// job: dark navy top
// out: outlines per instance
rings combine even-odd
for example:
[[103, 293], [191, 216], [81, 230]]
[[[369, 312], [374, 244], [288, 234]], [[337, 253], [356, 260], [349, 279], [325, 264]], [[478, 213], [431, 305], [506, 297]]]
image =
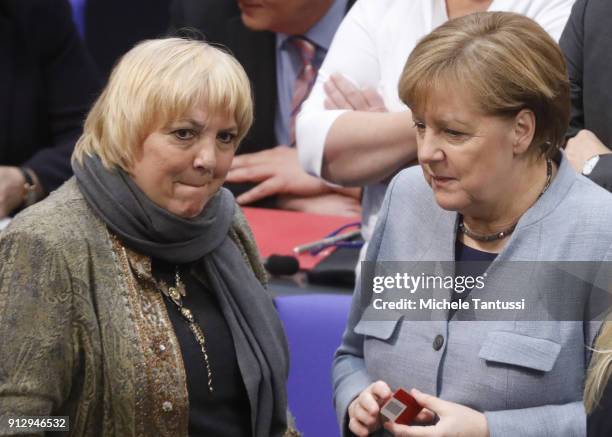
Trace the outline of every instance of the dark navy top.
[[[205, 334], [207, 350], [211, 367], [214, 393], [209, 393], [207, 372], [203, 354], [188, 324], [179, 313], [175, 304], [168, 298], [164, 298], [168, 314], [180, 346], [186, 374], [189, 403], [189, 437], [243, 437], [252, 436], [250, 406], [245, 386], [238, 364], [232, 335], [215, 295], [190, 272], [190, 265], [180, 266], [179, 272], [186, 288], [186, 295], [182, 300], [184, 306], [192, 311], [197, 322]], [[152, 273], [156, 280], [161, 280], [170, 286], [175, 285], [175, 266], [153, 258]]]
[[[455, 277], [462, 276], [468, 276], [475, 277], [483, 275], [492, 261], [496, 258], [497, 254], [478, 250], [467, 246], [457, 239], [455, 246]], [[460, 299], [467, 300], [472, 288], [467, 288], [460, 293], [456, 291], [453, 293], [452, 300], [456, 301]], [[449, 321], [455, 314], [456, 310], [449, 310]]]

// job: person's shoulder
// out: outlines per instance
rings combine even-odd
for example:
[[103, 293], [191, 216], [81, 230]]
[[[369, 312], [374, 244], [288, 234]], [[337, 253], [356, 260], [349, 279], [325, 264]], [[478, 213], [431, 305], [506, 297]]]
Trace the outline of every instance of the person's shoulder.
[[548, 233], [552, 237], [550, 247], [559, 249], [563, 248], [568, 259], [591, 260], [603, 259], [612, 248], [612, 194], [585, 177], [576, 173], [573, 169], [569, 168], [561, 176], [564, 189], [553, 191], [556, 198], [552, 198], [556, 206], [546, 214], [544, 221]]
[[550, 0], [544, 1], [522, 0], [498, 0], [496, 7], [499, 10], [523, 14], [533, 19], [541, 14], [545, 14], [560, 10], [569, 12], [574, 4], [575, 0]]
[[601, 187], [589, 179], [581, 175], [577, 175], [576, 180], [568, 193], [566, 201], [568, 207], [580, 211], [588, 211], [591, 217], [599, 221], [599, 219], [606, 221], [609, 224], [612, 231], [612, 193]]
[[351, 9], [351, 11], [355, 10], [355, 13], [363, 14], [369, 17], [376, 17], [384, 15], [388, 13], [394, 13], [399, 10], [410, 6], [410, 4], [414, 2], [418, 3], [423, 0], [412, 0], [408, 2], [405, 0], [358, 0]]
[[400, 15], [408, 9], [413, 2], [419, 2], [423, 0], [413, 0], [409, 1], [403, 0], [357, 0], [353, 6], [349, 10], [347, 15], [351, 20], [356, 21], [367, 27], [370, 31], [374, 29], [381, 29], [387, 26], [383, 24], [388, 21], [388, 15]]
[[[384, 11], [390, 8], [395, 8], [403, 6], [406, 4], [406, 0], [357, 0], [355, 4], [364, 8], [368, 8], [371, 10], [379, 10]], [[412, 0], [417, 3], [424, 0]], [[424, 1], [430, 1], [426, 0]]]
[[565, 248], [567, 258], [577, 260], [594, 260], [611, 259], [612, 255], [612, 194], [582, 175], [576, 174], [574, 182], [563, 198], [555, 212], [549, 216], [550, 230], [554, 232], [558, 247]]
[[386, 214], [388, 218], [399, 217], [404, 221], [426, 222], [442, 211], [436, 202], [432, 191], [425, 179], [421, 168], [418, 164], [405, 169], [400, 172], [394, 177], [389, 186], [386, 193], [386, 201], [388, 204]]
[[65, 183], [57, 190], [53, 192], [45, 199], [31, 206], [17, 215], [4, 232], [3, 236], [8, 237], [15, 235], [26, 236], [32, 239], [46, 241], [50, 244], [58, 244], [64, 246], [69, 241], [85, 238], [88, 231], [93, 229], [97, 220], [93, 212], [87, 205], [73, 177]]
[[391, 184], [394, 195], [401, 196], [408, 196], [412, 198], [424, 198], [431, 199], [432, 195], [431, 188], [427, 183], [423, 174], [422, 168], [418, 165], [414, 165], [399, 172], [393, 179]]
[[612, 13], [612, 4], [609, 0], [605, 1], [587, 0], [577, 0], [575, 8], [581, 12], [579, 17], [583, 22], [584, 29], [595, 35], [602, 32], [605, 35], [610, 35], [609, 19]]

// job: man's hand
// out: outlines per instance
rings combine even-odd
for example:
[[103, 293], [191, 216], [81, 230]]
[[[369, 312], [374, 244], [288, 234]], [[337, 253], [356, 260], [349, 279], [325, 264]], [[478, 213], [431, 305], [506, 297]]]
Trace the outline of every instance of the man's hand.
[[331, 188], [320, 179], [307, 174], [300, 166], [296, 149], [285, 146], [280, 146], [252, 154], [237, 155], [234, 159], [226, 180], [231, 183], [254, 182], [259, 183], [255, 187], [239, 196], [236, 201], [243, 205], [248, 204], [272, 195], [289, 195], [303, 197], [308, 197], [331, 192]]
[[7, 216], [23, 202], [24, 188], [26, 182], [21, 172], [18, 167], [0, 166], [0, 218], [3, 218]]
[[414, 388], [411, 393], [418, 403], [430, 412], [437, 414], [439, 420], [435, 425], [425, 426], [409, 426], [388, 422], [384, 423], [384, 428], [395, 436], [400, 437], [489, 437], [489, 431], [487, 422], [484, 414], [472, 409], [456, 403], [445, 401], [434, 396], [422, 393]]
[[571, 165], [577, 172], [581, 173], [586, 161], [593, 156], [598, 155], [612, 153], [597, 137], [595, 134], [588, 130], [583, 129], [574, 137], [568, 140], [565, 150], [566, 155]]
[[325, 83], [324, 88], [327, 97], [324, 104], [325, 109], [345, 109], [372, 112], [387, 112], [383, 99], [377, 91], [372, 88], [368, 88], [361, 90], [342, 75], [333, 73]]

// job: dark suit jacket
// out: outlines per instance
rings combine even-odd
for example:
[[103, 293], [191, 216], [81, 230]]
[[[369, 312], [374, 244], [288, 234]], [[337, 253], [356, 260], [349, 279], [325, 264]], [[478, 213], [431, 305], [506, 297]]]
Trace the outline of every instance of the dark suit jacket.
[[[569, 136], [574, 136], [580, 129], [587, 129], [593, 132], [608, 148], [612, 148], [612, 40], [612, 0], [577, 0], [573, 7], [569, 20], [560, 40], [561, 47], [566, 57], [570, 79], [572, 107]], [[612, 155], [603, 155], [589, 178], [612, 192]]]
[[0, 165], [26, 166], [32, 169], [38, 176], [45, 190], [50, 191], [56, 188], [72, 174], [69, 162], [73, 147], [81, 132], [81, 126], [92, 99], [99, 89], [99, 80], [93, 63], [87, 55], [72, 21], [71, 10], [67, 0], [0, 0], [0, 103]]
[[612, 417], [610, 413], [612, 410], [612, 382], [609, 381], [604, 391], [601, 401], [597, 407], [587, 418], [587, 437], [595, 437], [612, 436]]
[[137, 43], [145, 39], [158, 38], [164, 35], [168, 28], [170, 0], [87, 0], [85, 11], [85, 26], [86, 30], [85, 41], [86, 46], [104, 79], [108, 77], [118, 58], [128, 51]]
[[[227, 47], [243, 66], [251, 82], [254, 96], [254, 124], [239, 148], [237, 154], [252, 153], [278, 146], [274, 126], [277, 98], [276, 69], [276, 41], [274, 32], [249, 30], [242, 22], [236, 0], [173, 0], [171, 7], [171, 31], [184, 28], [192, 28], [202, 33], [207, 41]], [[240, 184], [229, 187], [236, 195], [252, 186], [252, 184]], [[355, 0], [348, 0], [347, 11], [351, 7]]]

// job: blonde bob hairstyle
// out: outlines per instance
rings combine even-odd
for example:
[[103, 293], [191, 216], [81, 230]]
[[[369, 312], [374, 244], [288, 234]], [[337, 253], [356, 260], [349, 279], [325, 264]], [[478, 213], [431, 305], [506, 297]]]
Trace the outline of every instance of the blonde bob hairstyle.
[[467, 92], [485, 115], [513, 117], [525, 108], [534, 112], [536, 122], [535, 134], [528, 150], [536, 150], [550, 158], [564, 142], [570, 113], [569, 85], [564, 57], [556, 42], [534, 21], [522, 15], [505, 12], [485, 12], [472, 14], [446, 22], [421, 40], [409, 56], [399, 81], [399, 96], [414, 112], [423, 112], [429, 99], [437, 90], [456, 89]]
[[86, 119], [83, 133], [76, 145], [73, 158], [82, 164], [84, 155], [98, 155], [107, 169], [118, 166], [127, 171], [133, 163], [134, 153], [152, 132], [177, 120], [198, 105], [204, 105], [209, 116], [220, 114], [234, 117], [237, 124], [237, 144], [243, 139], [251, 125], [253, 118], [252, 99], [249, 81], [242, 67], [232, 56], [202, 41], [173, 38], [165, 38], [141, 42], [125, 54], [113, 70], [107, 85], [93, 106]]
[[594, 345], [593, 353], [586, 379], [584, 397], [585, 410], [589, 415], [598, 407], [604, 392], [608, 384], [611, 383], [612, 373], [612, 321], [604, 321]]

